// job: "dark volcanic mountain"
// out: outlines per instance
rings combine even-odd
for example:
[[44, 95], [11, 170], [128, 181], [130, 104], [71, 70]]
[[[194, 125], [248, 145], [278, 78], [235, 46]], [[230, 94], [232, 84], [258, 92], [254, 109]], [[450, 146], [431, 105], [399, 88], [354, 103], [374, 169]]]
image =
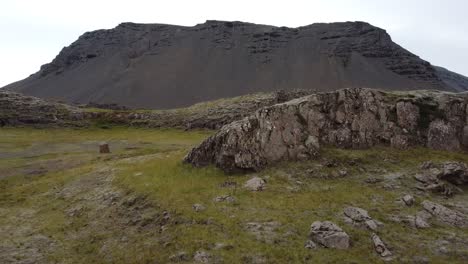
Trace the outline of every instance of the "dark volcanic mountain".
[[201, 101], [262, 91], [302, 89], [312, 89], [322, 91], [355, 86], [397, 90], [422, 89], [436, 89], [454, 91], [466, 89], [466, 77], [435, 67], [394, 43], [384, 30], [362, 22], [353, 22], [311, 25], [297, 28], [278, 27], [238, 22], [209, 21], [192, 27], [157, 24], [145, 24], [123, 23], [113, 29], [88, 32], [68, 47], [64, 48], [52, 62], [41, 67], [40, 71], [21, 81], [6, 86], [6, 88], [38, 97], [60, 99], [70, 102], [87, 103], [115, 103], [136, 108], [169, 108], [185, 106]]

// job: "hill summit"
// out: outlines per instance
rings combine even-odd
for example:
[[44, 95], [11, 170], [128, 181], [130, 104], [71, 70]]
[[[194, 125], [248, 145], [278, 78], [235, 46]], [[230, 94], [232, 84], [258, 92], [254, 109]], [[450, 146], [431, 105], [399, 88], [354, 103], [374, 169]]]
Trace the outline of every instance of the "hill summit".
[[384, 30], [363, 22], [321, 23], [295, 28], [279, 27], [240, 22], [207, 21], [192, 27], [160, 24], [123, 23], [112, 29], [87, 32], [69, 46], [64, 48], [52, 62], [42, 66], [38, 72], [23, 80], [6, 86], [7, 89], [38, 97], [59, 99], [71, 103], [116, 103], [127, 107], [159, 109], [180, 107], [203, 101], [252, 93], [279, 90], [305, 89], [325, 91], [348, 87], [370, 87], [391, 90], [435, 89], [449, 91], [462, 91], [468, 88], [468, 78], [434, 66], [396, 44]]

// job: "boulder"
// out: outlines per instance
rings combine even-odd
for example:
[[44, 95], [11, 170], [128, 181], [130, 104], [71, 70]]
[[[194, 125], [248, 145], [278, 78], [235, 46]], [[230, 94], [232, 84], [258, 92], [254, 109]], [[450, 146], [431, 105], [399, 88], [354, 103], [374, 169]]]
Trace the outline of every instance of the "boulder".
[[363, 226], [375, 231], [376, 230], [378, 229], [378, 223], [369, 216], [367, 211], [361, 208], [355, 207], [345, 207], [344, 212], [345, 222], [358, 226]]
[[245, 188], [251, 191], [261, 191], [265, 189], [266, 185], [266, 181], [263, 179], [259, 177], [253, 177], [244, 184], [244, 188]]
[[433, 216], [441, 223], [457, 227], [468, 227], [468, 217], [464, 214], [460, 212], [450, 209], [442, 205], [426, 200], [422, 202], [423, 208]]
[[457, 162], [447, 162], [442, 165], [442, 170], [440, 174], [439, 175], [439, 179], [441, 179], [449, 182], [456, 185], [463, 185], [468, 184], [468, 169], [466, 164], [465, 163]]
[[375, 250], [381, 257], [386, 258], [388, 258], [393, 255], [392, 254], [390, 250], [389, 251], [385, 244], [382, 240], [381, 240], [379, 236], [374, 233], [373, 233], [371, 237], [372, 240], [374, 245]]
[[350, 88], [326, 93], [318, 93], [259, 109], [254, 114], [224, 126], [215, 134], [190, 151], [183, 160], [196, 166], [203, 166], [213, 164], [227, 172], [244, 171], [258, 171], [269, 165], [282, 161], [292, 161], [316, 158], [322, 144], [335, 146], [341, 148], [366, 148], [378, 145], [386, 145], [398, 148], [405, 148], [419, 145], [441, 150], [458, 151], [467, 147], [461, 139], [466, 122], [466, 111], [456, 111], [452, 109], [466, 109], [468, 94], [455, 94], [427, 91], [403, 92], [395, 93], [363, 88]]
[[343, 231], [340, 227], [333, 223], [329, 221], [319, 222], [321, 221], [315, 221], [311, 226], [310, 232], [309, 236], [312, 241], [324, 247], [329, 248], [344, 249], [348, 249], [350, 244], [350, 239], [347, 233]]

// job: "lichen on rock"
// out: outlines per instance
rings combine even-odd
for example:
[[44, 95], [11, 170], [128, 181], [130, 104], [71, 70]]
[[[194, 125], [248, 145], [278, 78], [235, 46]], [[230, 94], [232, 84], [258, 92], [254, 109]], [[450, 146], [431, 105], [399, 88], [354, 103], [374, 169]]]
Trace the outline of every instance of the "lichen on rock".
[[187, 154], [185, 161], [197, 166], [213, 164], [227, 172], [240, 171], [258, 171], [273, 163], [283, 161], [311, 159], [318, 155], [321, 144], [330, 145], [342, 148], [367, 148], [377, 145], [388, 145], [398, 148], [406, 148], [419, 145], [441, 150], [458, 151], [467, 148], [464, 132], [467, 122], [467, 110], [468, 95], [431, 91], [399, 92], [388, 92], [365, 88], [350, 88], [331, 92], [314, 94], [260, 109], [250, 116], [222, 127], [217, 133], [206, 140]]

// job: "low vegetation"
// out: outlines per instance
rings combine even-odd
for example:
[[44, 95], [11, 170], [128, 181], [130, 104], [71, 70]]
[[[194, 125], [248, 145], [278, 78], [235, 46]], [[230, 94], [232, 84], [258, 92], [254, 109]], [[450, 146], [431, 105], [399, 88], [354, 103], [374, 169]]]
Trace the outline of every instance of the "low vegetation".
[[[391, 215], [408, 215], [417, 213], [421, 200], [428, 199], [444, 203], [444, 196], [416, 191], [413, 177], [418, 171], [421, 163], [428, 160], [435, 162], [456, 161], [468, 162], [468, 155], [461, 153], [450, 153], [419, 148], [399, 150], [382, 147], [366, 150], [346, 150], [324, 147], [319, 159], [305, 162], [284, 162], [254, 175], [267, 179], [266, 190], [252, 193], [241, 186], [253, 175], [226, 175], [215, 167], [195, 168], [181, 161], [186, 152], [213, 132], [209, 131], [157, 130], [115, 127], [107, 129], [52, 129], [2, 128], [0, 134], [0, 258], [9, 262], [19, 261], [41, 263], [162, 263], [191, 260], [196, 252], [208, 252], [211, 262], [234, 263], [376, 263], [382, 261], [374, 251], [370, 231], [350, 226], [343, 222], [343, 209], [347, 206], [356, 206], [368, 210], [370, 215], [384, 224], [377, 232], [395, 255], [394, 262], [413, 262], [417, 257], [430, 259], [431, 263], [466, 263], [468, 251], [451, 243], [447, 254], [440, 254], [434, 247], [435, 241], [455, 236], [458, 241], [468, 241], [468, 231], [435, 224], [431, 229], [417, 229], [389, 220]], [[349, 250], [321, 249], [312, 250], [305, 247], [311, 222], [329, 220], [342, 227], [351, 236], [351, 246]], [[416, 196], [416, 204], [410, 208], [397, 201], [408, 192]], [[109, 142], [112, 154], [98, 154], [98, 146], [101, 141]], [[466, 203], [467, 194], [456, 194], [449, 203]], [[215, 202], [215, 198], [224, 195], [235, 197], [234, 202]], [[194, 210], [194, 204], [202, 205], [204, 210]], [[260, 228], [249, 228], [253, 223]]]

